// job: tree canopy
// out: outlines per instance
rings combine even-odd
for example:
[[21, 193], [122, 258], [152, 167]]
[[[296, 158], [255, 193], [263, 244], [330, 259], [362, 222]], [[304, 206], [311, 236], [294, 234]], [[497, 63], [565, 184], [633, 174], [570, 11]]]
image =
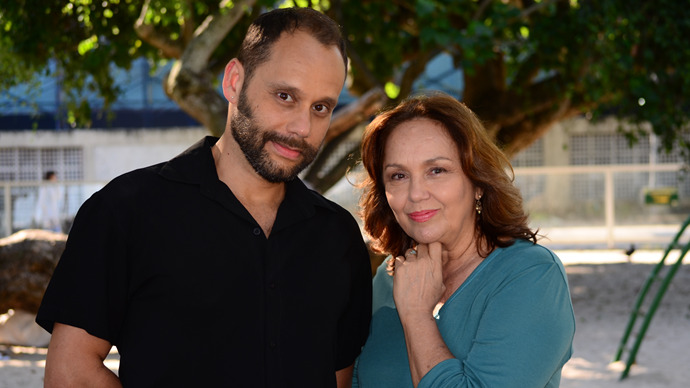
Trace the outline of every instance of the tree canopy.
[[[359, 1], [185, 0], [68, 0], [21, 0], [0, 4], [0, 89], [35, 79], [35, 74], [60, 72], [72, 123], [87, 126], [91, 111], [83, 90], [97, 92], [108, 105], [117, 99], [119, 86], [114, 83], [108, 66], [129, 67], [134, 59], [145, 56], [153, 65], [172, 60], [173, 65], [162, 86], [169, 97], [216, 136], [223, 132], [228, 104], [218, 93], [216, 82], [226, 62], [234, 56], [248, 25], [259, 13], [277, 6], [312, 6], [341, 23], [348, 41], [351, 72], [348, 82], [349, 92], [359, 99], [335, 113], [326, 146], [314, 166], [322, 166], [346, 133], [381, 108], [408, 96], [430, 60], [443, 52], [451, 56], [455, 67], [462, 70], [464, 84], [461, 99], [485, 121], [488, 132], [510, 157], [531, 144], [560, 120], [583, 114], [594, 119], [612, 115], [633, 125], [622, 127], [632, 141], [649, 128], [660, 137], [664, 149], [690, 150], [687, 138], [690, 49], [684, 38], [690, 35], [690, 8], [687, 3], [674, 0], [645, 1], [641, 0], [363, 0]], [[322, 191], [338, 180], [351, 160], [343, 159], [327, 177], [309, 174], [305, 177]]]

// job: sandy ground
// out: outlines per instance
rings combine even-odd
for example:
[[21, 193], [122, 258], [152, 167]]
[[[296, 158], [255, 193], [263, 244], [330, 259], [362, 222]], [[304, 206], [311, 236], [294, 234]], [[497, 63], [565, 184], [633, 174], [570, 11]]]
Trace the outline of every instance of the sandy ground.
[[[573, 357], [563, 370], [561, 388], [646, 388], [669, 387], [679, 388], [690, 386], [690, 370], [687, 357], [690, 353], [690, 267], [686, 264], [677, 272], [650, 326], [628, 378], [619, 381], [623, 363], [611, 363], [629, 317], [630, 311], [639, 290], [655, 263], [661, 258], [662, 251], [637, 251], [629, 258], [620, 251], [556, 251], [564, 262], [568, 273], [577, 322]], [[46, 348], [9, 346], [0, 346], [0, 388], [42, 387]], [[113, 351], [106, 362], [111, 369], [116, 370], [119, 356]], [[675, 262], [678, 253], [669, 255], [669, 262]]]
[[[574, 355], [564, 369], [561, 388], [648, 388], [667, 387], [680, 388], [690, 386], [690, 370], [687, 357], [690, 353], [690, 265], [687, 257], [671, 283], [654, 315], [637, 355], [637, 363], [632, 366], [629, 376], [621, 382], [620, 378], [628, 353], [623, 353], [623, 362], [611, 363], [614, 357], [639, 291], [657, 261], [661, 258], [662, 251], [645, 251], [632, 253], [630, 263], [621, 251], [592, 253], [582, 252], [558, 252], [566, 264], [577, 323], [574, 345]], [[674, 263], [678, 257], [678, 252], [672, 253], [666, 263]], [[664, 277], [668, 270], [668, 266], [659, 273]], [[634, 333], [628, 343], [632, 348]], [[643, 318], [637, 318], [640, 324]], [[637, 333], [637, 324], [633, 332]], [[653, 292], [648, 298], [652, 300]]]

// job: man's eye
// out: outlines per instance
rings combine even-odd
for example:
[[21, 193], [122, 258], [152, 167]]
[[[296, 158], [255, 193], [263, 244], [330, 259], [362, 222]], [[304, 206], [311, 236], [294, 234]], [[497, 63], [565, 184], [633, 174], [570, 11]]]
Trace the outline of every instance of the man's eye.
[[330, 111], [329, 107], [323, 104], [315, 104], [313, 108], [314, 110], [320, 113], [327, 113]]
[[290, 94], [285, 92], [280, 92], [276, 95], [282, 100], [287, 101], [292, 101], [292, 98]]

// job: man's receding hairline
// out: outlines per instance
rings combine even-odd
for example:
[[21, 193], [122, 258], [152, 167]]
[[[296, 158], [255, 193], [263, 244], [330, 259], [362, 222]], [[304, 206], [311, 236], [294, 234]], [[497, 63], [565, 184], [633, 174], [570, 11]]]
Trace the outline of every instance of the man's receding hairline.
[[[337, 43], [324, 43], [315, 37], [308, 28], [300, 27], [289, 30], [282, 31], [278, 38], [270, 44], [268, 45], [269, 51], [266, 59], [256, 64], [256, 68], [249, 72], [250, 77], [244, 79], [247, 80], [253, 78], [253, 74], [255, 69], [263, 65], [271, 60], [275, 52], [274, 47], [287, 35], [294, 36], [299, 33], [303, 33], [316, 42], [325, 48], [335, 47], [339, 55], [339, 63], [343, 64], [344, 72], [343, 82], [347, 77], [347, 67], [343, 58], [345, 54]], [[243, 65], [244, 67], [244, 63], [240, 62]], [[245, 74], [247, 73], [245, 68]]]

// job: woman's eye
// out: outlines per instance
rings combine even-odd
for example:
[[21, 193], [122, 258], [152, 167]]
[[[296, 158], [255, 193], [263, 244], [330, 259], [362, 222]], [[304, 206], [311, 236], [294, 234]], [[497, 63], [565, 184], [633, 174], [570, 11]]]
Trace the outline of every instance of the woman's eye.
[[399, 180], [404, 179], [405, 175], [402, 173], [393, 173], [395, 174], [391, 174], [391, 180]]
[[433, 168], [429, 171], [433, 174], [440, 174], [446, 171], [444, 168], [438, 167], [434, 167], [436, 168]]

